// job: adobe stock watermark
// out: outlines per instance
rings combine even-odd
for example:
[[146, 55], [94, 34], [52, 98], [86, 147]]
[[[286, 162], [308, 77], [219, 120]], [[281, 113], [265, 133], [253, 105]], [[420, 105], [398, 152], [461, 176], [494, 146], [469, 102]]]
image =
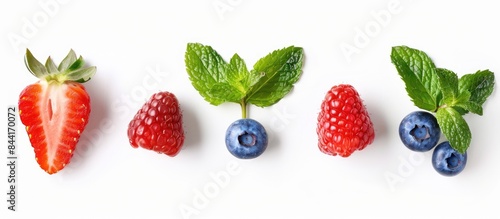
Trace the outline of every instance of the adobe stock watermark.
[[[111, 106], [111, 113], [118, 116], [119, 121], [132, 119], [132, 116], [147, 99], [154, 93], [161, 89], [165, 83], [167, 83], [170, 73], [161, 70], [159, 65], [156, 65], [155, 68], [150, 67], [146, 67], [145, 71], [146, 73], [139, 85], [135, 86], [127, 93], [120, 96]], [[113, 122], [109, 116], [101, 119], [99, 124], [96, 128], [89, 130], [85, 130], [80, 139], [79, 145], [75, 151], [73, 156], [82, 158], [92, 150], [97, 147], [105, 136], [115, 133], [117, 129], [117, 124]], [[72, 165], [68, 165], [66, 172], [72, 171], [70, 167]]]
[[30, 40], [34, 38], [38, 34], [39, 30], [43, 28], [48, 25], [49, 21], [55, 17], [59, 13], [61, 6], [67, 4], [70, 0], [41, 0], [37, 2], [40, 9], [34, 13], [31, 17], [22, 17], [22, 24], [19, 30], [15, 32], [8, 33], [7, 37], [15, 53], [19, 53], [26, 47]]
[[132, 88], [129, 93], [121, 95], [119, 99], [112, 103], [112, 108], [115, 114], [121, 115], [119, 119], [132, 119], [127, 116], [135, 113], [138, 109], [137, 107], [142, 105], [145, 101], [149, 99], [152, 94], [157, 92], [162, 89], [167, 82], [170, 76], [170, 72], [166, 72], [161, 70], [159, 65], [156, 65], [154, 69], [150, 67], [145, 68], [147, 73], [142, 80], [140, 84]]
[[225, 20], [225, 17], [227, 13], [231, 12], [244, 1], [242, 0], [216, 0], [212, 2], [212, 5], [215, 11], [221, 20]]
[[205, 209], [209, 206], [210, 202], [217, 198], [222, 191], [221, 190], [227, 187], [231, 182], [231, 178], [236, 176], [240, 174], [242, 170], [238, 162], [234, 161], [227, 162], [225, 169], [215, 173], [213, 172], [209, 172], [210, 180], [204, 184], [201, 188], [197, 188], [193, 189], [193, 197], [190, 203], [181, 203], [179, 206], [179, 210], [181, 215], [183, 219], [188, 219], [193, 216], [197, 216], [201, 214], [201, 211]]
[[297, 115], [294, 113], [289, 111], [287, 106], [283, 106], [283, 107], [279, 109], [275, 106], [274, 105], [271, 109], [272, 111], [274, 116], [271, 118], [270, 123], [271, 127], [274, 131], [279, 132], [284, 131], [287, 126], [291, 124], [291, 122], [297, 118]]
[[383, 29], [390, 25], [394, 16], [399, 14], [402, 12], [403, 8], [400, 0], [391, 0], [386, 7], [377, 11], [373, 10], [370, 13], [372, 19], [366, 23], [362, 28], [358, 26], [354, 28], [354, 37], [350, 43], [344, 42], [340, 44], [340, 49], [346, 60], [349, 64], [352, 60], [354, 55], [359, 55], [362, 51], [364, 49], [369, 46], [373, 39], [377, 37], [382, 33]]
[[391, 191], [394, 192], [396, 191], [396, 186], [399, 184], [404, 183], [407, 178], [411, 177], [414, 173], [416, 168], [422, 165], [426, 159], [425, 153], [411, 152], [407, 158], [400, 156], [398, 157], [399, 161], [399, 165], [395, 171], [387, 171], [384, 173], [384, 177]]

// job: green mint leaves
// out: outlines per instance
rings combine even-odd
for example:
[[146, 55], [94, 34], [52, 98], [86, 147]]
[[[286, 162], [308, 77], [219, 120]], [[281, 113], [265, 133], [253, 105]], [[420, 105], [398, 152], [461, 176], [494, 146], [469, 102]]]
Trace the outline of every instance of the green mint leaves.
[[205, 100], [214, 105], [218, 105], [227, 102], [239, 103], [242, 107], [243, 117], [246, 117], [246, 105], [249, 103], [261, 107], [271, 106], [280, 100], [293, 88], [293, 84], [298, 80], [302, 72], [303, 60], [303, 48], [292, 46], [274, 51], [256, 62], [252, 70], [248, 70], [243, 59], [236, 54], [227, 62], [211, 47], [196, 43], [188, 43], [185, 58], [186, 69], [193, 86]]
[[411, 49], [407, 47], [396, 47], [392, 49], [391, 57], [392, 61], [395, 65], [401, 77], [406, 84], [406, 91], [416, 106], [422, 109], [430, 111], [435, 111], [438, 106], [440, 95], [440, 89], [438, 76], [436, 73], [436, 67], [430, 58], [424, 53], [420, 51]]
[[405, 85], [407, 93], [415, 105], [422, 109], [436, 113], [436, 117], [443, 133], [450, 143], [453, 148], [461, 153], [465, 153], [471, 141], [472, 136], [468, 125], [462, 116], [469, 113], [483, 115], [483, 110], [482, 105], [494, 90], [494, 73], [486, 69], [472, 74], [466, 74], [459, 78], [457, 74], [450, 70], [442, 68], [437, 68], [430, 58], [424, 52], [404, 46], [397, 46], [392, 48], [391, 59]]
[[294, 47], [289, 47], [281, 50], [277, 50], [261, 59], [254, 65], [254, 70], [250, 73], [253, 75], [257, 75], [258, 78], [249, 90], [246, 99], [249, 103], [262, 107], [270, 106], [282, 99], [292, 88], [294, 83], [298, 80], [302, 71], [303, 57], [303, 52], [302, 48]]

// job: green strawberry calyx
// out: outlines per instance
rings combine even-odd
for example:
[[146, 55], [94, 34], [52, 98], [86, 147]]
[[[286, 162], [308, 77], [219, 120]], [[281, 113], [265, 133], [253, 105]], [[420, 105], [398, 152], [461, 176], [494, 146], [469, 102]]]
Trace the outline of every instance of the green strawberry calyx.
[[299, 47], [291, 46], [274, 51], [257, 61], [254, 65], [252, 70], [248, 70], [244, 61], [238, 54], [234, 54], [228, 63], [211, 47], [197, 43], [188, 43], [185, 57], [186, 69], [193, 86], [207, 102], [217, 106], [225, 102], [231, 102], [239, 104], [241, 107], [243, 119], [247, 117], [247, 105], [252, 104], [261, 107], [266, 107], [275, 104], [291, 91], [295, 82], [297, 82], [302, 72], [303, 60], [303, 49]]
[[414, 105], [421, 109], [435, 113], [437, 121], [443, 133], [454, 149], [461, 153], [465, 153], [471, 143], [472, 135], [469, 126], [463, 117], [465, 114], [472, 113], [479, 115], [483, 115], [483, 105], [494, 90], [495, 80], [494, 73], [489, 70], [480, 70], [474, 73], [466, 74], [460, 77], [451, 70], [436, 67], [432, 60], [425, 52], [405, 46], [396, 46], [392, 48], [391, 59], [405, 85], [406, 90]]
[[56, 65], [50, 56], [46, 59], [45, 65], [36, 59], [30, 51], [31, 50], [27, 49], [25, 57], [25, 64], [28, 70], [36, 77], [40, 79], [43, 79], [49, 82], [53, 82], [61, 84], [67, 81], [82, 83], [89, 81], [96, 73], [96, 66], [85, 67], [85, 62], [81, 55], [78, 59], [75, 52], [71, 49], [65, 58], [61, 62], [59, 65]]

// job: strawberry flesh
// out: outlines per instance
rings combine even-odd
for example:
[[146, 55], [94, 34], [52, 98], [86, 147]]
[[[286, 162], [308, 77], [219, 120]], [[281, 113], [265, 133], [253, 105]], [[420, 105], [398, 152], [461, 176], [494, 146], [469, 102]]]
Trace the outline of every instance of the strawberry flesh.
[[36, 159], [41, 168], [50, 174], [56, 173], [67, 165], [72, 157], [80, 136], [88, 122], [90, 111], [90, 100], [89, 96], [82, 85], [74, 82], [66, 82], [61, 84], [54, 82], [49, 82], [42, 80], [37, 83], [28, 86], [21, 92], [19, 102], [20, 116], [22, 123], [26, 126], [26, 130], [35, 153]]

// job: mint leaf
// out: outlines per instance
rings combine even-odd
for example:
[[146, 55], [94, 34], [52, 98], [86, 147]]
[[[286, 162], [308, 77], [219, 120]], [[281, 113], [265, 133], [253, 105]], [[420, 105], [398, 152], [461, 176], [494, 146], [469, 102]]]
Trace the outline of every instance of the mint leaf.
[[229, 84], [219, 83], [221, 84], [217, 84], [213, 85], [207, 93], [215, 97], [224, 97], [224, 101], [227, 102], [240, 103], [241, 99], [245, 96], [244, 92]]
[[451, 107], [447, 107], [443, 108], [439, 108], [436, 114], [436, 118], [443, 134], [444, 134], [450, 143], [451, 146], [456, 150], [461, 153], [465, 153], [470, 144], [472, 136], [469, 127], [467, 123], [464, 119], [461, 114]]
[[253, 104], [257, 106], [264, 107], [272, 105], [280, 100], [293, 88], [293, 84], [298, 80], [302, 72], [303, 58], [303, 48], [291, 46], [280, 50], [277, 50], [260, 59], [254, 66], [254, 68], [251, 73], [253, 75], [260, 78], [252, 85], [246, 97], [246, 102]]
[[440, 86], [442, 91], [443, 97], [440, 103], [441, 107], [452, 107], [458, 112], [462, 115], [471, 112], [482, 115], [482, 107], [480, 104], [470, 101], [471, 93], [467, 90], [463, 89], [459, 92], [459, 80], [457, 74], [449, 70], [441, 68], [437, 68], [436, 72], [438, 76]]
[[[453, 72], [449, 70], [441, 68], [437, 68], [436, 73], [438, 77], [439, 84], [441, 88], [442, 95], [442, 99], [440, 105], [446, 104], [448, 105], [452, 105], [456, 100], [458, 96], [458, 89], [459, 91], [458, 82], [458, 76]], [[465, 100], [468, 101], [468, 99]]]
[[247, 83], [249, 87], [250, 88], [255, 86], [255, 84], [259, 83], [262, 78], [265, 78], [263, 77], [267, 75], [263, 72], [252, 71], [249, 76], [247, 80]]
[[[457, 104], [456, 104], [454, 108], [462, 115], [467, 114], [465, 113], [471, 112], [480, 115], [484, 114], [483, 113], [483, 109], [481, 105], [477, 103], [472, 101], [467, 101], [469, 102], [465, 102]], [[458, 109], [458, 111], [456, 107], [460, 107]], [[462, 110], [464, 111], [461, 111]]]
[[205, 100], [214, 105], [218, 105], [227, 102], [232, 102], [240, 104], [242, 109], [242, 117], [246, 119], [246, 105], [249, 103], [262, 107], [269, 106], [277, 102], [281, 99], [290, 91], [302, 72], [303, 52], [303, 48], [291, 46], [280, 50], [274, 51], [258, 61], [254, 66], [254, 70], [248, 71], [244, 60], [237, 54], [235, 53], [228, 64], [213, 48], [197, 43], [188, 43], [185, 57], [186, 69], [192, 84], [195, 88]]
[[441, 91], [435, 65], [430, 58], [424, 52], [404, 46], [392, 47], [391, 58], [392, 62], [395, 66], [406, 87], [406, 91], [415, 105], [416, 106], [424, 110], [435, 111], [438, 107], [441, 97]]
[[473, 74], [467, 74], [462, 76], [459, 80], [459, 88], [460, 92], [465, 91], [469, 91], [471, 94], [470, 101], [474, 102], [482, 106], [486, 100], [491, 94], [494, 88], [495, 80], [493, 72], [486, 70], [482, 70], [484, 71], [479, 71]]
[[[188, 43], [187, 50], [185, 56], [186, 69], [193, 86], [205, 100], [214, 105], [218, 105], [226, 101], [226, 95], [221, 94], [219, 89], [211, 89], [216, 84], [228, 84], [226, 77], [226, 73], [228, 65], [216, 51], [209, 46], [205, 46], [197, 43]], [[215, 93], [211, 93], [211, 91], [216, 91]]]
[[[234, 54], [230, 61], [226, 74], [227, 74], [227, 82], [233, 87], [239, 91], [245, 94], [246, 92], [249, 88], [248, 82], [249, 74], [250, 74], [243, 59], [237, 54]], [[240, 99], [244, 97], [242, 95], [242, 97]]]

